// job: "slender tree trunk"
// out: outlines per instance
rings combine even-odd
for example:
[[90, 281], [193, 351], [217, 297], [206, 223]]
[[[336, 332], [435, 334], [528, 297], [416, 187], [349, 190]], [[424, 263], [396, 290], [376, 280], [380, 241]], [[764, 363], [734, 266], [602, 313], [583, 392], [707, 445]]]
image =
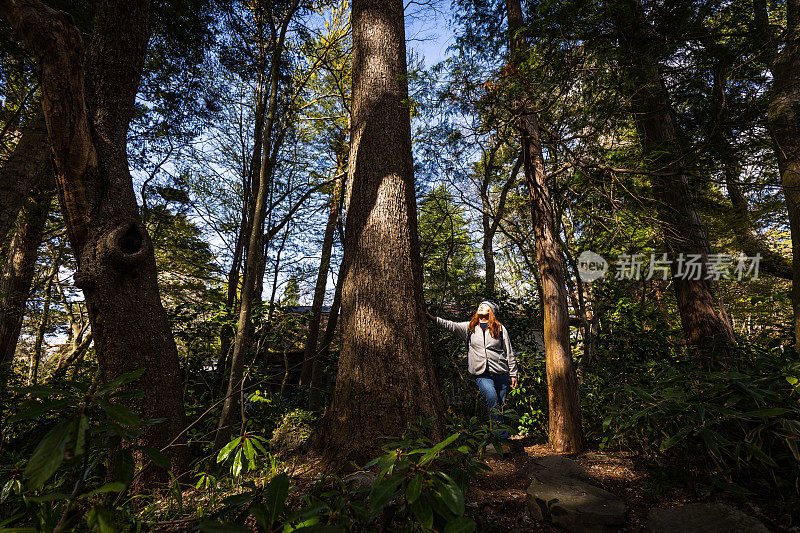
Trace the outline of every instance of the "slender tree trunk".
[[771, 248], [758, 236], [755, 222], [750, 212], [747, 199], [741, 188], [740, 179], [742, 165], [729, 139], [730, 131], [728, 108], [729, 97], [725, 89], [731, 68], [730, 52], [714, 43], [706, 45], [710, 52], [716, 56], [717, 63], [713, 69], [712, 112], [716, 120], [707, 125], [709, 144], [716, 152], [722, 166], [727, 194], [732, 206], [730, 229], [736, 245], [747, 255], [753, 257], [760, 253], [759, 272], [766, 273], [783, 279], [792, 280], [792, 262]]
[[18, 225], [7, 256], [0, 287], [0, 351], [0, 395], [4, 391], [9, 377], [25, 311], [26, 304], [33, 280], [38, 250], [43, 238], [43, 233], [53, 196], [53, 192], [38, 194], [28, 199], [18, 221]]
[[325, 383], [325, 375], [324, 370], [325, 366], [328, 362], [330, 353], [330, 346], [334, 338], [338, 321], [341, 302], [342, 287], [344, 278], [341, 266], [335, 289], [334, 298], [332, 303], [324, 336], [314, 358], [311, 379], [309, 397], [309, 410], [314, 411], [318, 411], [322, 409], [322, 394]]
[[[530, 194], [535, 241], [535, 251], [542, 285], [545, 353], [548, 385], [549, 423], [549, 443], [556, 451], [579, 452], [583, 446], [583, 437], [576, 371], [571, 355], [567, 298], [565, 288], [565, 275], [556, 233], [556, 221], [547, 181], [537, 116], [531, 105], [524, 101], [519, 103], [521, 144], [523, 148], [523, 167]], [[507, 0], [511, 60], [512, 68], [520, 68], [527, 47], [525, 39], [520, 30], [523, 26], [522, 12], [519, 0]]]
[[755, 0], [756, 28], [759, 41], [770, 46], [767, 50], [773, 81], [769, 94], [769, 100], [767, 114], [767, 126], [773, 142], [787, 207], [792, 243], [792, 290], [791, 295], [796, 350], [800, 354], [800, 121], [797, 116], [800, 105], [800, 0], [786, 0], [786, 27], [781, 48], [773, 42], [769, 42], [770, 31], [767, 26], [768, 20], [766, 2], [762, 0]]
[[54, 256], [50, 274], [45, 283], [45, 288], [42, 308], [42, 312], [37, 329], [32, 357], [27, 382], [28, 385], [36, 385], [38, 378], [38, 372], [41, 360], [43, 344], [49, 321], [53, 284], [58, 282], [57, 277], [61, 261], [60, 253], [58, 251]]
[[[75, 284], [84, 291], [102, 378], [105, 382], [138, 367], [146, 369], [142, 379], [133, 386], [143, 390], [143, 399], [129, 401], [144, 419], [163, 418], [165, 422], [144, 428], [138, 442], [164, 451], [170, 459], [173, 473], [179, 477], [188, 470], [188, 455], [183, 434], [185, 419], [181, 373], [177, 350], [159, 294], [152, 242], [140, 218], [127, 162], [126, 139], [149, 37], [149, 1], [143, 0], [96, 2], [92, 36], [85, 52], [80, 32], [66, 13], [54, 11], [37, 0], [0, 0], [0, 10], [37, 58], [45, 118], [51, 143], [61, 206], [76, 261]], [[170, 480], [165, 471], [151, 465], [139, 479], [141, 485]], [[150, 464], [146, 457], [137, 453], [135, 458], [138, 465]]]
[[[52, 180], [52, 171], [49, 159], [50, 144], [48, 139], [44, 115], [39, 111], [29, 125], [24, 129], [20, 140], [8, 159], [0, 170], [0, 247], [6, 242], [6, 238], [26, 200], [31, 194], [32, 189], [43, 179]], [[0, 249], [0, 258], [6, 258], [6, 250]]]
[[308, 385], [311, 380], [312, 371], [316, 354], [326, 286], [330, 264], [336, 222], [339, 218], [344, 188], [344, 178], [346, 170], [346, 160], [343, 153], [338, 159], [336, 180], [330, 199], [330, 208], [323, 240], [322, 253], [312, 305], [312, 314], [308, 329], [308, 334], [304, 349], [304, 357], [300, 381], [300, 385]]
[[263, 227], [267, 212], [267, 196], [270, 189], [275, 161], [270, 146], [272, 131], [277, 115], [279, 78], [279, 69], [289, 22], [297, 8], [297, 0], [281, 20], [280, 33], [275, 43], [270, 63], [268, 109], [265, 119], [258, 185], [258, 190], [254, 198], [254, 209], [251, 221], [241, 298], [239, 315], [226, 397], [224, 401], [214, 445], [215, 449], [219, 449], [230, 441], [242, 391], [246, 355], [252, 344], [252, 307], [263, 280], [258, 274], [264, 251], [264, 234]]
[[441, 438], [444, 407], [429, 351], [422, 290], [422, 270], [418, 236], [409, 115], [403, 4], [402, 0], [355, 0], [352, 5], [353, 52], [351, 141], [348, 162], [346, 233], [344, 244], [346, 269], [342, 293], [342, 342], [334, 398], [312, 442], [331, 461], [366, 460], [381, 447], [381, 435], [396, 435], [419, 418], [433, 418], [432, 438]]
[[[259, 79], [256, 94], [256, 102], [253, 152], [249, 167], [249, 172], [244, 180], [245, 184], [242, 211], [242, 219], [236, 241], [232, 263], [227, 280], [226, 307], [226, 315], [229, 321], [233, 318], [233, 312], [240, 283], [240, 277], [241, 267], [245, 250], [244, 243], [250, 234], [255, 206], [255, 198], [257, 194], [258, 180], [257, 175], [260, 168], [264, 119], [266, 105], [263, 95], [263, 82]], [[217, 373], [220, 384], [220, 393], [228, 387], [224, 378], [228, 373], [231, 356], [231, 347], [232, 329], [225, 325], [222, 329], [220, 335], [220, 354]]]
[[[651, 37], [641, 6], [637, 0], [623, 0], [617, 5], [616, 18], [617, 30], [622, 45], [621, 52], [630, 82], [630, 103], [643, 151], [649, 160], [651, 185], [655, 195], [667, 250], [672, 260], [672, 271], [677, 303], [687, 344], [704, 357], [710, 357], [719, 348], [725, 349], [736, 343], [730, 321], [715, 293], [716, 283], [712, 280], [706, 279], [709, 249], [708, 240], [693, 198], [685, 161], [684, 146], [657, 63], [648, 53]], [[699, 256], [704, 267], [699, 279], [690, 279], [686, 276], [679, 276], [681, 265], [675, 260], [682, 253], [685, 259], [693, 255]]]

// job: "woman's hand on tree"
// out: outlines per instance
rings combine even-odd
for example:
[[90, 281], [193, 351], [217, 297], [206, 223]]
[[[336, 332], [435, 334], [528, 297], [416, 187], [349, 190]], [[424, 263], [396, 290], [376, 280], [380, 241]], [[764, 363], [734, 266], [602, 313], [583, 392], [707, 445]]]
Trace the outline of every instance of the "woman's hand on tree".
[[517, 384], [517, 377], [512, 377], [511, 380], [511, 388], [516, 388]]

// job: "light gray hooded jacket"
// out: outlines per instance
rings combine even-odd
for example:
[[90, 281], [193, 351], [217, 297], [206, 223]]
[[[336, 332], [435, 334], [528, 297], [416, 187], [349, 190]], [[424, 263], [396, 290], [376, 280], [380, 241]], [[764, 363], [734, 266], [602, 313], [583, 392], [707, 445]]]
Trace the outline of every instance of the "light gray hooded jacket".
[[469, 329], [469, 322], [454, 322], [434, 316], [436, 325], [455, 334], [468, 342], [468, 371], [474, 375], [479, 375], [487, 371], [494, 374], [508, 373], [510, 377], [517, 377], [516, 357], [506, 328], [502, 324], [500, 338], [495, 339], [478, 324], [471, 335]]

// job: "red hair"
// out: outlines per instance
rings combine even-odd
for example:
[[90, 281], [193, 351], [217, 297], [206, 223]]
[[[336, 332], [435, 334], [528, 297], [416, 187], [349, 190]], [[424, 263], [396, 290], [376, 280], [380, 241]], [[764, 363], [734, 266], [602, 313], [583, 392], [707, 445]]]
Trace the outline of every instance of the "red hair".
[[[501, 323], [497, 321], [493, 312], [489, 307], [488, 314], [488, 326], [487, 328], [493, 338], [499, 338], [500, 333]], [[468, 326], [470, 333], [474, 333], [476, 327], [479, 322], [479, 316], [476, 310], [476, 312], [470, 321]]]

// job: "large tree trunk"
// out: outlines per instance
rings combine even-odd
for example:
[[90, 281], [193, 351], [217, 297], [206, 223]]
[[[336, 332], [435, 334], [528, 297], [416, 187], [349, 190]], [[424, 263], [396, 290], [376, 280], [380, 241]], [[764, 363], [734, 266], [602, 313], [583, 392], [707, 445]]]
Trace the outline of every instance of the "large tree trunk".
[[[80, 33], [67, 14], [50, 9], [38, 0], [0, 0], [0, 6], [14, 29], [36, 56], [39, 68], [44, 113], [50, 137], [61, 206], [76, 261], [75, 284], [84, 291], [102, 378], [105, 382], [138, 367], [146, 371], [135, 387], [144, 391], [143, 399], [131, 401], [143, 419], [164, 418], [164, 423], [146, 427], [137, 442], [163, 450], [169, 456], [173, 473], [180, 476], [188, 470], [181, 371], [176, 346], [160, 298], [152, 242], [140, 218], [127, 162], [126, 139], [149, 37], [149, 1], [143, 0], [96, 2], [92, 36], [85, 53]], [[152, 465], [139, 479], [141, 484], [170, 480], [165, 471]], [[138, 465], [148, 464], [145, 456], [136, 454]]]
[[[800, 0], [786, 0], [786, 26], [782, 47], [766, 42], [771, 47], [767, 49], [773, 81], [769, 94], [767, 125], [774, 147], [782, 182], [788, 213], [792, 244], [792, 293], [793, 323], [795, 335], [795, 348], [800, 354], [800, 121], [798, 116], [800, 112]], [[756, 30], [762, 43], [768, 40], [770, 34], [767, 25], [767, 9], [765, 0], [755, 0]]]
[[42, 242], [44, 229], [53, 196], [52, 191], [46, 193], [38, 194], [28, 199], [18, 220], [18, 227], [11, 244], [7, 258], [0, 287], [0, 351], [0, 394], [4, 392], [10, 372], [20, 332], [27, 300], [34, 275], [38, 249]]
[[410, 131], [403, 5], [402, 0], [354, 0], [352, 7], [353, 51], [351, 140], [348, 167], [346, 230], [344, 248], [346, 269], [342, 294], [342, 340], [334, 398], [324, 417], [314, 443], [331, 461], [366, 460], [381, 448], [381, 435], [397, 435], [418, 418], [433, 418], [432, 438], [441, 438], [444, 407], [429, 351], [422, 290], [422, 273], [418, 234]]
[[316, 354], [322, 315], [322, 309], [330, 265], [330, 261], [334, 238], [336, 223], [339, 219], [344, 189], [344, 178], [346, 174], [346, 154], [337, 154], [337, 164], [334, 188], [331, 194], [329, 212], [323, 242], [321, 259], [317, 277], [312, 305], [312, 314], [308, 329], [308, 334], [304, 349], [304, 356], [300, 382], [301, 386], [310, 384]]
[[[736, 343], [730, 321], [715, 294], [716, 285], [713, 280], [706, 279], [709, 249], [708, 240], [693, 198], [685, 161], [685, 153], [667, 91], [654, 58], [647, 52], [652, 38], [641, 7], [637, 0], [622, 0], [617, 6], [615, 14], [618, 34], [622, 45], [621, 52], [630, 84], [630, 103], [643, 152], [648, 159], [651, 186], [655, 196], [666, 248], [670, 258], [677, 303], [687, 344], [703, 356], [709, 356]], [[701, 279], [691, 279], [679, 276], [681, 266], [677, 260], [681, 253], [686, 258], [692, 255], [700, 256], [703, 266]]]
[[240, 307], [227, 390], [215, 438], [214, 449], [219, 449], [230, 441], [242, 392], [245, 358], [252, 345], [252, 307], [261, 291], [263, 272], [261, 265], [263, 261], [265, 236], [263, 228], [267, 212], [267, 203], [275, 161], [276, 154], [271, 148], [272, 132], [277, 116], [280, 65], [288, 25], [297, 7], [296, 0], [280, 22], [279, 34], [273, 45], [273, 50], [270, 63], [268, 104], [264, 125], [261, 159], [257, 191], [253, 197], [254, 207], [250, 223]]
[[10, 230], [18, 216], [26, 199], [30, 195], [32, 190], [43, 177], [52, 183], [52, 171], [49, 159], [50, 145], [47, 133], [44, 115], [39, 111], [29, 125], [24, 129], [20, 140], [8, 159], [0, 170], [0, 258], [6, 258], [6, 251], [2, 247]]
[[[537, 116], [530, 102], [522, 101], [518, 103], [519, 123], [523, 153], [523, 167], [530, 194], [534, 230], [536, 258], [542, 284], [545, 356], [548, 385], [549, 423], [549, 443], [556, 451], [577, 452], [583, 448], [583, 438], [577, 376], [571, 353], [569, 333], [569, 320], [564, 269], [556, 233], [556, 221], [547, 181]], [[511, 62], [513, 68], [519, 68], [523, 63], [527, 45], [521, 30], [523, 22], [520, 0], [507, 0]]]

